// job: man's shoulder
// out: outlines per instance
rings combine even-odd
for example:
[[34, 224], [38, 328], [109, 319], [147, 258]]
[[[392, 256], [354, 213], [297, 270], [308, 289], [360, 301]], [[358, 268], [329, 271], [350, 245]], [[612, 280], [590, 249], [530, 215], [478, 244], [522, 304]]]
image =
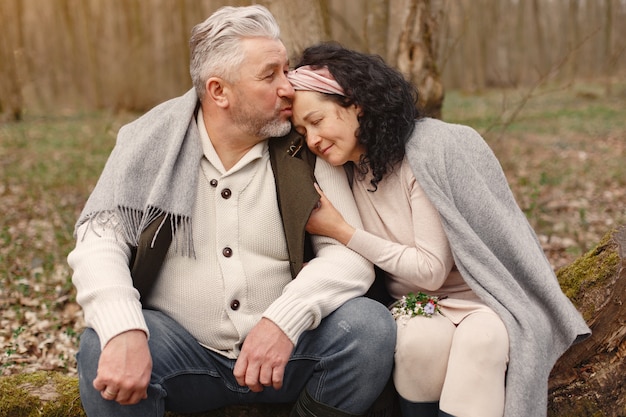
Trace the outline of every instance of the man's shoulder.
[[182, 121], [194, 115], [199, 103], [197, 95], [194, 89], [190, 89], [183, 95], [169, 99], [158, 104], [153, 107], [136, 119], [122, 127], [122, 129], [132, 130], [135, 129], [145, 129], [146, 127], [161, 124], [171, 124], [173, 120], [188, 124], [188, 120]]

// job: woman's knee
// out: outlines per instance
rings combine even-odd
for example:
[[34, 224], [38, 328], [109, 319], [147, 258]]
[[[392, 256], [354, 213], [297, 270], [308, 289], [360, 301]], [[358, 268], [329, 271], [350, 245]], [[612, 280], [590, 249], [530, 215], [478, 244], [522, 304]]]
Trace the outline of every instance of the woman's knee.
[[[416, 364], [423, 363], [425, 367], [435, 363], [446, 363], [449, 354], [453, 336], [455, 331], [455, 325], [443, 316], [438, 315], [431, 317], [398, 318], [397, 327], [396, 362], [400, 362]], [[442, 359], [435, 360], [435, 356]]]
[[467, 355], [482, 364], [487, 364], [491, 363], [495, 364], [508, 363], [509, 343], [508, 333], [504, 324], [500, 318], [495, 314], [483, 313], [476, 313], [467, 317], [464, 321], [459, 324], [455, 337], [454, 344], [463, 348]]

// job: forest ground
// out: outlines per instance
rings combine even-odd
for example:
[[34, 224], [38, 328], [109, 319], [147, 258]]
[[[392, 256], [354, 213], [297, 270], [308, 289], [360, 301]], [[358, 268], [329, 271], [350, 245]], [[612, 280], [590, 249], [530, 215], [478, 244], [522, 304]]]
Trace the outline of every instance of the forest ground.
[[[81, 311], [77, 304], [66, 257], [73, 246], [73, 225], [111, 150], [119, 127], [137, 116], [133, 114], [89, 113], [73, 111], [54, 116], [25, 114], [23, 122], [0, 124], [0, 199], [2, 206], [0, 221], [0, 375], [37, 370], [58, 370], [72, 374], [76, 372], [75, 354], [84, 324]], [[564, 85], [556, 85], [536, 89], [492, 90], [469, 94], [457, 91], [448, 92], [444, 103], [443, 120], [471, 125], [483, 135], [498, 157], [520, 206], [535, 229], [554, 270], [568, 264], [593, 247], [609, 229], [626, 223], [626, 82], [613, 80], [608, 95], [605, 81], [580, 81]]]

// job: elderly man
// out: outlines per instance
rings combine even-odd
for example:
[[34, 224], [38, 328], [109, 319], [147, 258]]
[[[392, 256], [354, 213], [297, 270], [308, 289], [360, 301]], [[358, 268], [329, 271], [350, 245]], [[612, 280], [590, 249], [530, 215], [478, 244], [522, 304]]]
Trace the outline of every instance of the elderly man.
[[316, 181], [346, 218], [359, 224], [358, 213], [343, 171], [311, 156], [296, 135], [290, 134], [291, 101], [294, 91], [286, 77], [289, 62], [273, 16], [263, 7], [222, 8], [192, 30], [190, 72], [195, 87], [184, 95], [164, 103], [120, 130], [115, 148], [76, 225], [77, 246], [67, 257], [88, 328], [82, 333], [78, 364], [82, 403], [89, 416], [162, 416], [165, 411], [198, 412], [241, 403], [296, 402], [292, 416], [363, 416], [384, 387], [392, 369], [396, 325], [386, 307], [362, 296], [374, 280], [371, 264], [333, 239], [305, 234], [305, 224], [319, 197], [312, 183]]

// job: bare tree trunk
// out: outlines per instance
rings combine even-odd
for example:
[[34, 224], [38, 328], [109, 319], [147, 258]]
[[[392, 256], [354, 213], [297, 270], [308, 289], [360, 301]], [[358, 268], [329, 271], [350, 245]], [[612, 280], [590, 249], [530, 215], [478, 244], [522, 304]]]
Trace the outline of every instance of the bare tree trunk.
[[439, 71], [436, 65], [436, 30], [437, 22], [432, 13], [430, 0], [408, 0], [406, 4], [405, 19], [402, 26], [402, 30], [398, 43], [398, 51], [396, 67], [416, 85], [419, 91], [419, 107], [424, 115], [441, 119], [441, 114], [444, 95], [443, 87]]
[[524, 51], [526, 51], [527, 46], [525, 18], [525, 0], [517, 3], [517, 14], [516, 18], [514, 47], [512, 53], [512, 67], [511, 65], [512, 78], [516, 85], [522, 82], [524, 75], [523, 69], [525, 66]]
[[604, 51], [604, 66], [605, 88], [606, 96], [611, 95], [611, 78], [613, 74], [612, 40], [613, 24], [613, 4], [612, 0], [605, 0], [605, 21], [603, 37]]
[[389, 0], [367, 0], [366, 5], [366, 15], [363, 24], [363, 30], [366, 46], [367, 44], [367, 52], [385, 56], [389, 23]]
[[325, 31], [325, 24], [322, 13], [322, 9], [319, 1], [299, 0], [288, 1], [274, 0], [266, 0], [259, 2], [266, 6], [274, 15], [280, 26], [281, 30], [281, 36], [289, 53], [291, 60], [296, 61], [298, 57], [305, 48], [328, 37]]
[[510, 84], [510, 81], [501, 69], [505, 67], [499, 55], [493, 53], [499, 49], [499, 43], [498, 35], [500, 28], [505, 27], [500, 20], [503, 18], [500, 5], [501, 0], [482, 0], [480, 6], [472, 8], [472, 12], [475, 16], [474, 21], [478, 21], [482, 18], [491, 23], [490, 24], [478, 25], [478, 58], [476, 71], [481, 74], [481, 88], [497, 86]]
[[[568, 32], [570, 32], [568, 46], [571, 51], [581, 43], [580, 26], [578, 22], [579, 10], [579, 0], [570, 0], [568, 10], [569, 21], [568, 26]], [[569, 77], [572, 81], [577, 76], [579, 64], [579, 56], [576, 52], [572, 57], [569, 67]]]
[[97, 108], [102, 108], [104, 101], [100, 73], [101, 68], [98, 64], [98, 59], [97, 54], [102, 51], [97, 50], [92, 31], [89, 26], [98, 21], [98, 16], [93, 17], [91, 9], [91, 2], [80, 2], [78, 8], [79, 16], [77, 20], [77, 26], [81, 25], [80, 33], [86, 37], [86, 48], [82, 52], [86, 54], [87, 59], [86, 61], [87, 67], [85, 73], [89, 80], [89, 84], [92, 96], [92, 104]]
[[[20, 1], [17, 0], [8, 5], [4, 4], [0, 11], [0, 26], [3, 27], [0, 40], [0, 71], [3, 75], [0, 80], [0, 116], [7, 115], [5, 116], [16, 121], [22, 120], [23, 106], [23, 99], [21, 89], [23, 85], [23, 81], [20, 77], [18, 64], [23, 61], [23, 27], [22, 23], [23, 13], [23, 9]], [[13, 18], [17, 18], [18, 23], [16, 24], [10, 22]], [[11, 10], [16, 14], [12, 16]]]
[[541, 18], [541, 12], [539, 2], [539, 0], [532, 0], [532, 12], [534, 24], [533, 30], [536, 38], [536, 46], [538, 54], [536, 67], [539, 71], [539, 76], [544, 76], [546, 69], [550, 67], [550, 61], [548, 57], [546, 46], [546, 40], [543, 25]]
[[319, 0], [319, 3], [322, 21], [322, 33], [328, 36], [331, 32], [331, 13], [330, 0]]

